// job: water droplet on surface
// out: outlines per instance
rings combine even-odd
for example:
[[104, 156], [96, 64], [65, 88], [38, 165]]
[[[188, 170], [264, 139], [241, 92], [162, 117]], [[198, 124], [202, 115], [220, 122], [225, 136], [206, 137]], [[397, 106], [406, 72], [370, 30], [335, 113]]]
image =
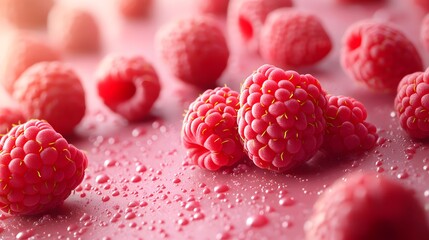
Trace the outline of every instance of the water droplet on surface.
[[248, 217], [246, 220], [246, 225], [249, 227], [253, 228], [257, 228], [265, 226], [269, 222], [268, 218], [264, 215], [256, 215], [254, 216]]
[[27, 239], [33, 236], [35, 233], [34, 229], [27, 229], [29, 230], [22, 231], [18, 233], [17, 232], [16, 239]]
[[279, 205], [284, 206], [291, 206], [295, 204], [295, 199], [292, 197], [282, 197], [284, 198], [280, 198], [279, 201]]
[[223, 193], [228, 191], [229, 189], [230, 188], [226, 185], [218, 185], [214, 187], [214, 192], [219, 193]]
[[95, 180], [97, 184], [98, 183], [101, 184], [105, 183], [110, 179], [109, 176], [108, 176], [104, 174], [96, 176]]
[[178, 178], [175, 178], [173, 181], [173, 183], [177, 184], [181, 182], [182, 181]]

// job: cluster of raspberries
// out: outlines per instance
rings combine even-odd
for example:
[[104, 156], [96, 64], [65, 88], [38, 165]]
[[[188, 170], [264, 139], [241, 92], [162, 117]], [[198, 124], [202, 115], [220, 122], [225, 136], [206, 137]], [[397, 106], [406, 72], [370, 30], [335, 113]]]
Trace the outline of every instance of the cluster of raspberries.
[[344, 96], [335, 96], [327, 95], [316, 78], [308, 74], [302, 75], [294, 71], [287, 71], [271, 65], [263, 65], [247, 78], [242, 85], [240, 94], [225, 86], [207, 90], [191, 104], [184, 118], [182, 132], [182, 141], [188, 152], [188, 156], [194, 164], [206, 169], [213, 170], [232, 165], [239, 161], [243, 155], [243, 150], [252, 161], [260, 168], [281, 172], [289, 170], [304, 163], [310, 159], [321, 149], [333, 154], [342, 154], [362, 150], [369, 150], [375, 145], [378, 137], [375, 126], [370, 123], [366, 122], [367, 114], [363, 104], [352, 98]]

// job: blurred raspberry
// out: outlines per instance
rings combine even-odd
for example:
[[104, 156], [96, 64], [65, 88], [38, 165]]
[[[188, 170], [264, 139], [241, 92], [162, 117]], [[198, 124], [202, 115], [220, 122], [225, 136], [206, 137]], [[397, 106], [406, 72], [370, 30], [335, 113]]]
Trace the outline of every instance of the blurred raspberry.
[[64, 5], [59, 4], [53, 8], [49, 15], [48, 22], [48, 32], [52, 42], [62, 50], [73, 52], [92, 52], [98, 50], [100, 47], [100, 36], [98, 24], [92, 14], [82, 9], [68, 7]]
[[406, 75], [423, 69], [422, 61], [414, 45], [404, 34], [394, 27], [387, 24], [367, 21], [363, 21], [350, 26], [344, 37], [342, 55], [341, 57], [342, 65], [346, 72], [358, 81], [362, 82], [372, 89], [384, 91], [395, 91], [400, 80]]
[[43, 119], [50, 123], [55, 130], [64, 135], [71, 134], [76, 126], [84, 116], [86, 108], [84, 89], [79, 78], [72, 69], [60, 62], [42, 62], [34, 65], [24, 72], [14, 85], [13, 98], [17, 100], [21, 105], [27, 118], [32, 118]]
[[26, 69], [36, 63], [46, 61], [54, 61], [59, 60], [60, 57], [57, 51], [52, 48], [43, 40], [23, 32], [19, 32], [7, 37], [2, 47], [1, 45], [0, 60], [0, 82], [9, 93], [11, 93], [15, 82]]
[[[420, 35], [421, 41], [424, 47], [429, 51], [429, 13], [427, 14], [426, 14], [422, 21], [422, 23], [420, 29]], [[429, 1], [428, 2], [429, 4]]]
[[339, 179], [321, 195], [314, 205], [313, 212], [305, 226], [306, 240], [360, 240], [364, 239], [371, 240], [421, 240], [426, 239], [429, 233], [428, 225], [425, 214], [425, 210], [412, 191], [404, 187], [400, 183], [383, 176], [378, 176], [368, 173], [355, 173], [347, 176], [345, 181]]
[[163, 27], [158, 32], [156, 41], [158, 53], [166, 65], [166, 68], [171, 71], [173, 75], [185, 82], [204, 88], [210, 87], [214, 86], [216, 82], [226, 68], [229, 56], [229, 52], [225, 37], [214, 19], [203, 16], [194, 16], [196, 17], [185, 18], [172, 22]]
[[21, 110], [22, 109], [10, 107], [0, 107], [0, 136], [1, 136], [11, 129], [13, 125], [16, 125], [25, 122], [25, 118]]
[[183, 122], [182, 133], [182, 142], [187, 150], [187, 154], [191, 161], [202, 168], [214, 171], [222, 167], [230, 166], [234, 164], [242, 158], [244, 154], [237, 130], [237, 124], [236, 119], [239, 106], [238, 92], [234, 91], [227, 87], [220, 87], [207, 90], [190, 105]]
[[145, 16], [149, 13], [153, 1], [151, 0], [116, 0], [117, 5], [119, 11], [123, 17], [133, 19], [131, 18], [136, 18], [140, 17]]
[[110, 55], [104, 58], [100, 63], [96, 73], [98, 93], [107, 107], [130, 121], [138, 121], [144, 119], [149, 113], [154, 103], [157, 99], [160, 93], [161, 86], [154, 68], [144, 58], [139, 56], [127, 57]]
[[268, 14], [276, 9], [284, 7], [292, 7], [292, 0], [231, 0], [230, 7], [229, 5], [227, 23], [230, 30], [230, 35], [239, 39], [241, 43], [245, 45], [245, 47], [251, 51], [257, 51], [259, 46], [260, 32]]
[[4, 212], [14, 215], [31, 215], [45, 212], [60, 205], [82, 181], [85, 174], [84, 172], [87, 166], [87, 158], [85, 154], [69, 143], [46, 122], [38, 120], [31, 120], [25, 123], [15, 126], [5, 135], [0, 140], [0, 209]]
[[239, 133], [244, 143], [244, 147], [250, 159], [260, 168], [278, 171], [285, 171], [302, 164], [314, 156], [321, 146], [326, 127], [326, 123], [323, 114], [326, 109], [326, 95], [318, 80], [309, 74], [301, 75], [293, 71], [286, 71], [270, 65], [263, 65], [245, 80], [241, 88], [240, 99], [240, 107], [237, 117]]
[[429, 11], [429, 1], [425, 0], [414, 0], [415, 3], [422, 8], [427, 11]]
[[0, 7], [3, 14], [0, 14], [2, 16], [6, 19], [12, 24], [18, 27], [23, 28], [32, 28], [37, 27], [46, 26], [47, 18], [49, 12], [54, 3], [54, 0], [0, 0]]
[[199, 12], [211, 14], [221, 15], [225, 15], [227, 12], [228, 7], [229, 3], [229, 0], [194, 0], [197, 8]]
[[401, 126], [412, 138], [423, 139], [429, 138], [429, 68], [424, 72], [417, 72], [404, 77], [399, 84], [396, 97], [394, 101], [394, 105], [399, 118], [400, 124]]
[[320, 21], [315, 15], [294, 9], [282, 8], [274, 11], [269, 14], [261, 31], [260, 43], [259, 48], [262, 56], [267, 62], [283, 66], [292, 66], [296, 67], [314, 64], [324, 58], [330, 51], [332, 47], [331, 41]]
[[328, 102], [327, 109], [325, 113], [325, 117], [327, 125], [324, 142], [322, 147], [330, 153], [339, 154], [347, 153], [360, 150], [368, 150], [375, 146], [378, 136], [376, 132], [376, 128], [373, 124], [366, 122], [367, 114], [365, 107], [362, 103], [350, 97], [342, 96], [337, 96], [327, 95]]
[[347, 3], [345, 4], [352, 3], [370, 3], [383, 2], [386, 0], [336, 0], [337, 2], [342, 3]]

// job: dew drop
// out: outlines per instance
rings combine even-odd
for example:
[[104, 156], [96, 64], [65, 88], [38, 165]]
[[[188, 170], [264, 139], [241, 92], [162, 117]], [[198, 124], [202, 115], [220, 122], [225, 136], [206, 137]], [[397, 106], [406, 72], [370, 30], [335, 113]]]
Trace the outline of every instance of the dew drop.
[[265, 226], [269, 221], [267, 217], [264, 215], [256, 215], [254, 216], [248, 217], [246, 220], [246, 225], [249, 227], [253, 228], [257, 228]]
[[95, 180], [97, 184], [98, 183], [101, 184], [105, 183], [110, 179], [109, 176], [108, 176], [104, 174], [96, 176]]

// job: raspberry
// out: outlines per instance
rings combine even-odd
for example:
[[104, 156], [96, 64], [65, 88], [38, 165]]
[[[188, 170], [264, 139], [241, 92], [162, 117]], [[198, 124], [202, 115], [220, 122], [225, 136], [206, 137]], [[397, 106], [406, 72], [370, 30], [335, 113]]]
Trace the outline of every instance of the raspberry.
[[0, 136], [5, 133], [10, 129], [11, 129], [14, 124], [18, 124], [19, 123], [24, 122], [25, 118], [21, 110], [22, 109], [17, 108], [5, 107], [1, 107], [0, 110]]
[[101, 61], [96, 73], [98, 93], [106, 105], [113, 111], [119, 114], [130, 121], [138, 121], [144, 119], [148, 114], [159, 95], [161, 87], [155, 69], [142, 57], [138, 56], [128, 57], [116, 56], [110, 55]]
[[394, 102], [394, 106], [398, 115], [402, 128], [412, 137], [418, 139], [424, 139], [429, 137], [429, 121], [428, 123], [429, 115], [428, 111], [429, 109], [429, 68], [424, 72], [417, 72], [404, 77], [399, 84], [397, 94]]
[[230, 4], [228, 16], [228, 24], [232, 33], [236, 33], [237, 31], [240, 40], [249, 50], [254, 51], [258, 50], [260, 37], [259, 35], [266, 18], [269, 13], [276, 9], [284, 7], [292, 7], [292, 0], [233, 0]]
[[57, 51], [53, 49], [42, 40], [31, 35], [23, 33], [17, 33], [8, 38], [2, 49], [3, 53], [0, 62], [0, 82], [9, 93], [11, 93], [15, 82], [26, 69], [36, 63], [44, 61], [55, 61], [60, 59], [59, 55]]
[[118, 4], [118, 9], [121, 14], [123, 17], [132, 19], [147, 15], [150, 9], [152, 4], [152, 0], [116, 0], [117, 6]]
[[238, 92], [234, 91], [227, 87], [219, 87], [207, 90], [193, 102], [191, 103], [187, 112], [184, 118], [182, 130], [182, 141], [187, 151], [188, 156], [194, 164], [206, 169], [214, 171], [222, 167], [233, 165], [242, 158], [244, 154], [237, 130], [237, 124], [236, 119], [239, 106]]
[[87, 158], [85, 154], [69, 143], [46, 122], [39, 120], [29, 120], [28, 122], [13, 127], [9, 132], [0, 139], [0, 209], [7, 213], [15, 215], [30, 215], [45, 212], [60, 205], [82, 181], [84, 176], [84, 172], [87, 166]]
[[286, 71], [270, 65], [263, 65], [245, 80], [241, 88], [240, 101], [240, 108], [237, 116], [239, 133], [244, 143], [244, 147], [249, 157], [260, 168], [278, 171], [286, 171], [309, 160], [318, 150], [322, 143], [326, 124], [323, 114], [326, 109], [326, 95], [318, 80], [309, 74], [301, 75], [293, 71]]
[[343, 67], [350, 75], [358, 81], [362, 82], [370, 88], [376, 90], [395, 91], [400, 80], [407, 74], [422, 70], [423, 66], [422, 61], [414, 45], [404, 34], [394, 27], [387, 24], [367, 21], [363, 21], [355, 24], [350, 27], [344, 37], [342, 54], [341, 59]]
[[296, 67], [314, 64], [324, 58], [330, 51], [332, 47], [331, 41], [320, 21], [317, 17], [312, 14], [298, 10], [286, 8], [282, 8], [274, 11], [269, 14], [261, 31], [260, 46], [260, 53], [265, 60], [271, 63], [283, 66], [292, 66]]
[[10, 23], [18, 27], [23, 28], [30, 28], [42, 26], [46, 24], [48, 14], [50, 10], [54, 3], [54, 0], [36, 0], [38, 1], [30, 0], [2, 0], [0, 3], [3, 12], [0, 16], [4, 16]]
[[323, 146], [322, 147], [329, 152], [338, 154], [361, 150], [370, 150], [376, 143], [378, 136], [376, 132], [376, 128], [373, 124], [366, 122], [367, 114], [366, 110], [363, 104], [353, 98], [344, 96], [335, 96], [327, 95], [328, 100], [327, 109], [325, 113], [325, 117], [327, 125]]
[[53, 8], [49, 15], [48, 22], [48, 30], [51, 40], [61, 49], [72, 52], [89, 52], [98, 50], [100, 46], [100, 42], [99, 29], [96, 21], [91, 13], [81, 9], [75, 8], [70, 8], [63, 5], [59, 4]]
[[378, 176], [371, 174], [355, 173], [346, 177], [346, 181], [338, 180], [318, 198], [314, 206], [313, 213], [309, 220], [305, 225], [306, 239], [310, 240], [359, 240], [363, 239], [374, 240], [400, 240], [404, 239], [415, 240], [422, 240], [427, 238], [429, 231], [425, 215], [425, 211], [418, 200], [411, 191], [395, 181], [383, 176]]
[[222, 15], [226, 14], [229, 2], [229, 0], [195, 0], [196, 2], [196, 6], [198, 10], [199, 11], [203, 13], [207, 13], [211, 14]]
[[86, 107], [85, 100], [85, 93], [79, 78], [74, 71], [61, 62], [42, 62], [34, 65], [24, 72], [14, 85], [13, 98], [17, 100], [21, 105], [26, 116], [32, 118], [44, 119], [52, 125], [56, 131], [64, 135], [71, 134], [75, 126], [80, 122], [84, 115]]
[[[423, 19], [420, 30], [420, 35], [421, 41], [426, 49], [427, 50], [429, 50], [429, 14], [426, 14], [424, 18]], [[429, 2], [428, 3], [429, 5]], [[429, 6], [428, 7], [429, 9]]]
[[204, 88], [213, 86], [224, 70], [226, 68], [229, 56], [229, 52], [225, 38], [223, 34], [214, 19], [203, 16], [197, 16], [190, 18], [186, 18], [175, 21], [163, 27], [157, 35], [158, 52], [171, 72], [178, 78], [185, 82]]

